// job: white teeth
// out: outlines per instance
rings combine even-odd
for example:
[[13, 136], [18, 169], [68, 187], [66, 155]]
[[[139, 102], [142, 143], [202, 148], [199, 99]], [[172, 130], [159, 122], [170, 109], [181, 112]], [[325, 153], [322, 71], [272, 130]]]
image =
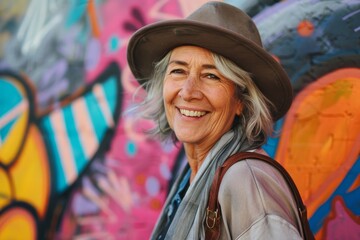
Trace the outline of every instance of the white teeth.
[[193, 111], [184, 109], [180, 109], [181, 114], [189, 117], [200, 117], [205, 115], [206, 113], [207, 112], [197, 111]]

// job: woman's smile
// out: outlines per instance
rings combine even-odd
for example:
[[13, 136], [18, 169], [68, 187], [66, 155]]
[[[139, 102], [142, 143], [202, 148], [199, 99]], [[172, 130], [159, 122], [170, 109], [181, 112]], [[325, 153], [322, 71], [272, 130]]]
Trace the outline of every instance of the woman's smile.
[[205, 115], [207, 113], [202, 111], [198, 111], [183, 109], [179, 109], [181, 114], [187, 117], [195, 117], [199, 118]]
[[180, 113], [184, 116], [188, 117], [192, 117], [199, 118], [205, 115], [206, 113], [205, 111], [191, 110], [179, 108]]

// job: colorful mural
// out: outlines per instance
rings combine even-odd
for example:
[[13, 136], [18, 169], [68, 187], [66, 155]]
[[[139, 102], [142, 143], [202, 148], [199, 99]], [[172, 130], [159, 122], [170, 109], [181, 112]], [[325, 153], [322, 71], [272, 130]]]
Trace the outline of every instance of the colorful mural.
[[[151, 139], [143, 132], [154, 123], [136, 118], [130, 110], [136, 100], [132, 97], [138, 86], [126, 63], [126, 49], [129, 38], [134, 31], [151, 22], [186, 16], [207, 0], [144, 0], [140, 1], [118, 0], [20, 0], [16, 1], [2, 0], [0, 4], [0, 239], [148, 239], [172, 180], [185, 161], [181, 147]], [[287, 168], [297, 184], [307, 206], [311, 228], [318, 239], [360, 239], [360, 157], [360, 103], [357, 99], [360, 90], [360, 2], [352, 0], [308, 0], [300, 1], [230, 0], [225, 1], [248, 12], [259, 26], [264, 45], [285, 68], [291, 79], [295, 95], [294, 103], [287, 115], [275, 124], [279, 134], [270, 139], [264, 149]]]

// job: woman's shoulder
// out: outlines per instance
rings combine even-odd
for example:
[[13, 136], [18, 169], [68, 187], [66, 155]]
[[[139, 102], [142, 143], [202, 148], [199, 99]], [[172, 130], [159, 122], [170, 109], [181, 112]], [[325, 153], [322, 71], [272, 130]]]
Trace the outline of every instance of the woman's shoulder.
[[276, 186], [279, 186], [283, 188], [288, 189], [287, 184], [283, 176], [275, 167], [268, 163], [257, 159], [253, 159], [249, 158], [238, 162], [229, 168], [224, 177], [222, 181], [221, 185], [229, 187], [232, 187], [233, 184], [235, 188], [239, 188], [239, 183], [242, 188], [252, 188], [254, 187], [259, 190], [263, 188], [272, 188]]
[[232, 215], [236, 212], [246, 213], [248, 220], [256, 218], [257, 219], [271, 215], [279, 216], [292, 224], [296, 226], [296, 213], [297, 209], [294, 200], [285, 180], [277, 169], [268, 163], [258, 160], [252, 159], [248, 159], [236, 163], [226, 172], [220, 186], [218, 199], [223, 211]]
[[259, 160], [253, 159], [245, 159], [247, 160], [240, 161], [236, 163], [228, 169], [223, 178], [220, 187], [220, 191], [228, 191], [232, 192], [237, 191], [242, 191], [250, 190], [258, 193], [260, 198], [264, 194], [263, 191], [277, 187], [287, 188], [287, 185], [285, 181], [280, 172], [268, 163]]

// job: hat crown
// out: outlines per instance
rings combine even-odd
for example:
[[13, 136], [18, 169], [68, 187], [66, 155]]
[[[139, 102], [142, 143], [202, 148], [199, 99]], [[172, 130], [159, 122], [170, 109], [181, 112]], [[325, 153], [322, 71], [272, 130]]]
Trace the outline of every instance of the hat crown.
[[187, 17], [188, 21], [189, 20], [200, 22], [203, 24], [208, 24], [219, 28], [225, 30], [231, 31], [242, 36], [244, 38], [249, 40], [262, 47], [261, 39], [259, 33], [255, 24], [252, 20], [247, 14], [235, 7], [231, 5], [227, 4], [223, 4], [220, 2], [208, 2]]

